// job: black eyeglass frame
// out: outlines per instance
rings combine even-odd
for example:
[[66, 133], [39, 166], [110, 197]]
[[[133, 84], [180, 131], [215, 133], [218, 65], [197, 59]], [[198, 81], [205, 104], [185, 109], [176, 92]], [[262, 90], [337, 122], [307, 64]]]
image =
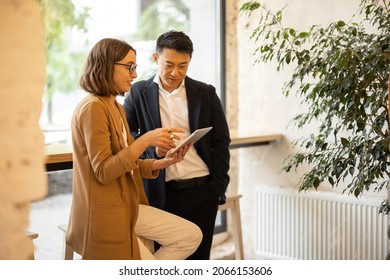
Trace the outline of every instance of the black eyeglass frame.
[[129, 63], [131, 64], [118, 63], [114, 63], [117, 65], [126, 66], [128, 69], [130, 74], [133, 74], [137, 67], [137, 66], [138, 65], [133, 62]]

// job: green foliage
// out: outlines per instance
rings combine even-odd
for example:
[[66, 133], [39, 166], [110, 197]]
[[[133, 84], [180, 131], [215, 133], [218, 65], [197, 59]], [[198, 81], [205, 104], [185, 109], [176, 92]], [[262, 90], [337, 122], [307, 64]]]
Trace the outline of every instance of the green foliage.
[[72, 51], [68, 44], [68, 36], [72, 29], [75, 28], [81, 31], [86, 32], [85, 24], [88, 17], [89, 8], [84, 8], [77, 12], [71, 0], [37, 0], [42, 16], [45, 34], [46, 60], [46, 84], [45, 99], [49, 104], [48, 118], [50, 123], [51, 117], [51, 109], [50, 104], [53, 93], [56, 92], [68, 93], [77, 89], [77, 78], [82, 65], [84, 54], [80, 52]]
[[153, 3], [144, 10], [142, 14], [137, 34], [135, 34], [135, 38], [141, 40], [156, 40], [157, 37], [163, 33], [169, 30], [177, 30], [187, 32], [189, 28], [189, 11], [187, 7], [183, 4], [181, 0], [158, 0]]
[[[371, 188], [379, 192], [389, 182], [389, 127], [387, 101], [387, 83], [390, 71], [389, 54], [390, 32], [390, 0], [361, 0], [358, 11], [351, 22], [335, 21], [324, 27], [313, 25], [306, 31], [300, 31], [282, 25], [284, 8], [274, 13], [255, 1], [244, 3], [240, 10], [249, 16], [253, 16], [253, 11], [258, 10], [260, 15], [258, 25], [250, 36], [257, 44], [254, 54], [256, 63], [276, 61], [278, 72], [290, 64], [294, 69], [290, 78], [283, 87], [284, 95], [297, 94], [310, 109], [294, 118], [294, 124], [301, 128], [315, 120], [319, 125], [318, 130], [307, 138], [297, 140], [293, 144], [302, 148], [301, 151], [288, 157], [285, 162], [282, 170], [288, 172], [307, 162], [311, 169], [303, 175], [300, 184], [300, 190], [317, 189], [322, 182], [327, 181], [334, 187], [343, 181], [348, 183], [344, 191], [359, 196]], [[359, 17], [360, 21], [353, 22]], [[367, 28], [376, 32], [369, 32]]]

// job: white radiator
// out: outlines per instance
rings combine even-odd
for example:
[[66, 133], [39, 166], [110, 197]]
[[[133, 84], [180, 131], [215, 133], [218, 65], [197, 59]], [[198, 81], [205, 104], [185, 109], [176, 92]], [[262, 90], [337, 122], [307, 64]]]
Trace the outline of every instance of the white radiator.
[[387, 229], [389, 225], [389, 217], [378, 213], [379, 206], [383, 199], [358, 199], [354, 197], [332, 193], [318, 192], [304, 193], [276, 187], [260, 187], [256, 192], [256, 249], [255, 253], [258, 258], [280, 259], [316, 260], [384, 260], [389, 246], [387, 235]]

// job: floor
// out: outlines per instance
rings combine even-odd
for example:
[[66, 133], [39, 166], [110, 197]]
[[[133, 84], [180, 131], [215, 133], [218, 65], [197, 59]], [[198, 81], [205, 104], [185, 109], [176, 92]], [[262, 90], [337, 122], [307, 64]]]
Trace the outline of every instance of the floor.
[[[29, 231], [36, 232], [39, 236], [34, 240], [35, 250], [35, 260], [61, 260], [63, 251], [63, 232], [58, 227], [58, 225], [67, 224], [69, 216], [71, 203], [71, 196], [70, 192], [65, 194], [60, 194], [52, 195], [38, 202], [32, 204], [30, 215], [30, 224]], [[211, 259], [231, 259], [234, 254], [234, 247], [230, 238], [229, 239], [213, 247], [211, 254]], [[78, 259], [81, 257], [76, 254], [74, 259]], [[215, 238], [216, 241], [219, 238]]]
[[71, 201], [71, 194], [56, 194], [48, 197], [38, 202], [32, 204], [30, 215], [30, 224], [29, 231], [36, 232], [39, 236], [34, 240], [35, 250], [35, 259], [40, 260], [62, 260], [63, 240], [63, 232], [58, 227], [58, 225], [68, 223]]

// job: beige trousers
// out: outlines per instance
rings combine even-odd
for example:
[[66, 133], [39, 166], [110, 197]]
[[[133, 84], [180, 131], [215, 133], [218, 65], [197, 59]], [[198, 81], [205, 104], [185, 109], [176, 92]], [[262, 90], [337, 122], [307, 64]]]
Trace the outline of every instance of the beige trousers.
[[[140, 204], [139, 209], [139, 213], [137, 223], [135, 227], [135, 231], [138, 237], [141, 256], [142, 260], [184, 260], [194, 252], [196, 251], [202, 239], [202, 233], [198, 226], [180, 217], [159, 209], [149, 206]], [[162, 245], [155, 253], [154, 251], [153, 240]]]

